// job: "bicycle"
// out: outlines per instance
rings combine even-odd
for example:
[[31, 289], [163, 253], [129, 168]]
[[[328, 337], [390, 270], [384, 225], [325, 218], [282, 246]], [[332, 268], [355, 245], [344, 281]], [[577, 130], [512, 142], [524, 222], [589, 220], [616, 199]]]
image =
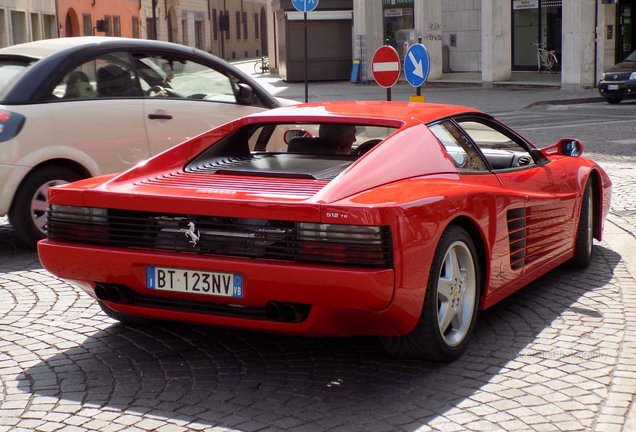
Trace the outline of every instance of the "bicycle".
[[542, 69], [546, 72], [549, 71], [554, 74], [558, 72], [558, 60], [556, 56], [556, 51], [552, 50], [548, 50], [544, 48], [545, 43], [530, 43], [537, 48], [537, 58], [538, 72], [541, 73]]
[[255, 73], [260, 73], [269, 72], [270, 68], [269, 67], [269, 62], [267, 57], [263, 56], [260, 60], [256, 61], [254, 68]]

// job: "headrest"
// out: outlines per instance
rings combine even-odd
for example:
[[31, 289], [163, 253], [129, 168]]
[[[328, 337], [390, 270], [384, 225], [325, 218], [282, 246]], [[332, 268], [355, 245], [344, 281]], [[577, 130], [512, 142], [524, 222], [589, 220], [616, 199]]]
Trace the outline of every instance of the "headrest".
[[335, 142], [319, 137], [293, 137], [289, 143], [287, 152], [292, 153], [319, 154], [338, 154], [337, 150], [337, 146]]

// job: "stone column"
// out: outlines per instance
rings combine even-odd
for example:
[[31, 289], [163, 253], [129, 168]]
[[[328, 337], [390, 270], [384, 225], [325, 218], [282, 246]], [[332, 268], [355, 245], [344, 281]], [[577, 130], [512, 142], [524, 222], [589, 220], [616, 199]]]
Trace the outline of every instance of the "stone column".
[[573, 89], [593, 86], [595, 62], [595, 16], [597, 4], [597, 0], [563, 0], [563, 7], [562, 14], [563, 20], [562, 37], [561, 80], [563, 89]]
[[441, 79], [443, 63], [442, 54], [442, 13], [441, 0], [415, 0], [414, 5], [414, 25], [418, 35], [422, 37], [422, 43], [428, 49], [430, 60], [430, 69], [428, 79]]
[[615, 64], [616, 60], [616, 51], [615, 46], [618, 28], [615, 19], [617, 12], [617, 8], [615, 4], [599, 4], [597, 27], [597, 42], [596, 83], [600, 80], [600, 75], [609, 67]]
[[384, 44], [383, 35], [383, 17], [382, 0], [353, 0], [353, 48], [354, 58], [359, 58], [361, 49], [358, 36], [362, 35], [365, 41], [366, 55], [365, 61], [362, 66], [364, 70], [361, 76], [366, 78], [367, 80], [372, 81], [373, 77], [371, 69], [371, 60], [375, 52], [380, 46]]
[[511, 56], [512, 48], [512, 9], [510, 0], [490, 0], [481, 2], [481, 11], [482, 33], [481, 43], [482, 49], [482, 83], [483, 87], [492, 87], [492, 83], [496, 81], [509, 81], [511, 78], [512, 60]]

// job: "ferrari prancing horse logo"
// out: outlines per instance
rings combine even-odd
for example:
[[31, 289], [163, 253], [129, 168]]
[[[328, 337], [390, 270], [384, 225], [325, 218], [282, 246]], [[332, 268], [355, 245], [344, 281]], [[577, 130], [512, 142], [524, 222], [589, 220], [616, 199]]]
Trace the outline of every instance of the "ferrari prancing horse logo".
[[188, 229], [185, 232], [186, 237], [190, 239], [189, 243], [190, 243], [195, 247], [200, 238], [200, 234], [199, 230], [195, 230], [195, 226], [194, 222], [190, 221], [188, 225]]

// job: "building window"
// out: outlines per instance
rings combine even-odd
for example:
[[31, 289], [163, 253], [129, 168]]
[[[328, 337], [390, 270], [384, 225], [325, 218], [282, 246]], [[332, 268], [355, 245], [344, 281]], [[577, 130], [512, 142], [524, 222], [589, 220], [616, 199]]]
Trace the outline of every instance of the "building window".
[[248, 31], [247, 16], [247, 12], [243, 12], [242, 14], [243, 26], [243, 38], [246, 40], [248, 40]]
[[213, 38], [215, 41], [218, 40], [218, 31], [217, 10], [215, 9], [213, 9], [212, 13], [212, 17], [213, 25], [212, 23], [213, 29]]
[[135, 38], [139, 38], [140, 34], [139, 33], [139, 21], [137, 17], [133, 17], [132, 20], [132, 37]]
[[185, 19], [183, 20], [182, 21], [182, 29], [183, 41], [183, 45], [189, 45], [188, 42], [188, 31], [187, 20]]
[[105, 36], [112, 36], [112, 23], [111, 16], [104, 16], [104, 20], [106, 21], [106, 29]]
[[230, 40], [230, 22], [229, 13], [226, 9], [224, 12], [224, 27], [221, 28], [221, 30], [225, 30], [225, 38], [226, 40]]
[[[49, 39], [57, 37], [57, 17], [54, 15], [47, 15], [43, 15], [44, 31], [44, 39]], [[0, 31], [3, 33], [0, 36], [0, 46], [5, 46], [3, 42], [5, 32], [0, 25]], [[3, 23], [5, 22], [4, 17], [4, 12], [0, 13], [0, 22]]]
[[146, 18], [146, 37], [151, 40], [154, 39], [153, 30], [153, 22], [152, 18]]
[[119, 37], [121, 37], [121, 32], [120, 17], [116, 16], [117, 17], [113, 17], [114, 31], [114, 36]]
[[204, 29], [204, 22], [202, 21], [195, 21], [195, 47], [199, 49], [203, 49]]
[[255, 12], [254, 17], [255, 36], [256, 37], [254, 38], [258, 40], [260, 36], [259, 25], [259, 14]]
[[11, 22], [11, 31], [13, 40], [13, 44], [17, 44], [21, 43], [28, 42], [28, 36], [26, 18], [26, 14], [23, 12], [11, 10], [10, 12]]
[[240, 40], [241, 38], [241, 14], [238, 10], [236, 13], [236, 34], [237, 40]]
[[86, 36], [91, 36], [92, 34], [92, 22], [91, 15], [89, 14], [84, 14], [83, 17], [83, 34]]
[[31, 20], [32, 40], [38, 40], [42, 39], [41, 35], [41, 31], [40, 18], [38, 13], [32, 13], [30, 14]]

